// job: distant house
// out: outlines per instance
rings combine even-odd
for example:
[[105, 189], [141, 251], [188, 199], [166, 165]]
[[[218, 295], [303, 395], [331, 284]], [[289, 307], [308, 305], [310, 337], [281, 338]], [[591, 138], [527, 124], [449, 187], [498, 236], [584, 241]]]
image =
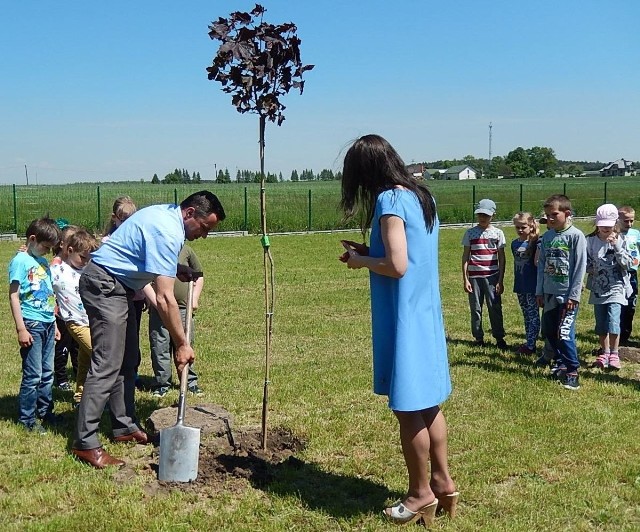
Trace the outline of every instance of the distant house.
[[423, 164], [415, 163], [413, 163], [406, 166], [407, 170], [414, 178], [419, 179], [423, 179], [425, 176], [425, 169]]
[[620, 159], [609, 163], [602, 168], [599, 172], [601, 177], [614, 176], [627, 176], [634, 175], [634, 169], [633, 162], [624, 159]]
[[477, 171], [469, 165], [458, 165], [449, 168], [442, 176], [441, 174], [441, 179], [450, 180], [462, 180], [477, 179]]
[[440, 179], [443, 174], [446, 173], [446, 169], [432, 168], [426, 168], [425, 171], [425, 178], [428, 179]]

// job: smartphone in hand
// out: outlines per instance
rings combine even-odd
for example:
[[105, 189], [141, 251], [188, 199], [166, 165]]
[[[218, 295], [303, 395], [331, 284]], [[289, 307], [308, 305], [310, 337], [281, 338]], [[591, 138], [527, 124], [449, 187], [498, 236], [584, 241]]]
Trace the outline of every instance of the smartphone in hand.
[[343, 240], [340, 241], [346, 251], [339, 257], [339, 260], [344, 263], [348, 262], [349, 259], [353, 252], [352, 248]]
[[345, 240], [341, 240], [341, 243], [345, 249], [349, 254], [351, 254], [355, 251], [354, 250]]

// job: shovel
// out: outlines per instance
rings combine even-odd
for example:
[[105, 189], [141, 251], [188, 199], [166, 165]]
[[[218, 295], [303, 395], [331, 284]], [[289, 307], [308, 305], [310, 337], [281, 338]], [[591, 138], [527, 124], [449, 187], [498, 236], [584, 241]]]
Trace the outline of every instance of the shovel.
[[[177, 422], [174, 426], [160, 431], [160, 452], [158, 477], [160, 481], [188, 482], [196, 479], [198, 470], [199, 449], [200, 441], [200, 429], [183, 425], [185, 413], [188, 373], [190, 365], [186, 364], [181, 375]], [[193, 279], [189, 284], [188, 289], [185, 333], [188, 342], [190, 340], [192, 323], [193, 295]]]

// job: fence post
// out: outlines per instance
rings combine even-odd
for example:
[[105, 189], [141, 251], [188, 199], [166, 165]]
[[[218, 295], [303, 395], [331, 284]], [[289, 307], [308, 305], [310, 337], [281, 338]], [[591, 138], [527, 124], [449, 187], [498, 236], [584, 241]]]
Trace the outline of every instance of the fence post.
[[523, 210], [523, 184], [520, 184], [520, 190], [519, 205], [519, 209], [521, 213]]
[[312, 209], [312, 192], [310, 188], [308, 191], [308, 231], [311, 231]]
[[248, 191], [246, 185], [244, 188], [244, 231], [248, 231]]
[[603, 203], [607, 204], [607, 187], [608, 183], [606, 180], [604, 183], [604, 199]]
[[178, 197], [177, 188], [174, 188], [174, 204], [178, 205]]
[[13, 184], [13, 205], [14, 227], [14, 231], [17, 236], [18, 232], [18, 228], [17, 211], [17, 195], [16, 186], [17, 185]]
[[563, 195], [567, 196], [566, 195], [566, 183], [567, 182], [563, 183]]
[[96, 229], [99, 230], [101, 221], [101, 196], [100, 187], [98, 184], [97, 189], [97, 220]]
[[472, 212], [471, 221], [473, 222], [475, 216], [474, 211], [475, 211], [476, 199], [476, 188], [475, 184], [473, 185], [472, 186]]

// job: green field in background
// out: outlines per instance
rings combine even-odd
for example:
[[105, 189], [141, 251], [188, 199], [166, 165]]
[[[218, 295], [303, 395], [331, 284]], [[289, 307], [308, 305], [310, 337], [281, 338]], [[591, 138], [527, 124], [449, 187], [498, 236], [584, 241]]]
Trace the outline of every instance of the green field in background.
[[[19, 186], [8, 185], [0, 186], [0, 232], [16, 232], [21, 235], [30, 221], [47, 213], [56, 218], [64, 218], [76, 224], [100, 231], [109, 217], [114, 198], [124, 194], [131, 196], [139, 207], [160, 203], [180, 201], [190, 193], [206, 188], [219, 196], [226, 210], [227, 218], [219, 230], [260, 232], [260, 186], [256, 184], [235, 183], [225, 184], [205, 183], [185, 185], [155, 185], [148, 183], [127, 182], [120, 183]], [[463, 223], [473, 221], [473, 203], [487, 197], [494, 200], [498, 207], [496, 219], [509, 221], [516, 212], [523, 210], [539, 213], [545, 198], [554, 193], [565, 193], [572, 199], [576, 216], [591, 216], [601, 203], [630, 204], [636, 208], [640, 207], [640, 178], [636, 177], [617, 178], [496, 180], [458, 181], [428, 181], [429, 185], [437, 200], [441, 223]], [[266, 185], [268, 232], [282, 232], [354, 228], [355, 224], [343, 225], [338, 207], [340, 198], [340, 181], [312, 181], [272, 183]]]

